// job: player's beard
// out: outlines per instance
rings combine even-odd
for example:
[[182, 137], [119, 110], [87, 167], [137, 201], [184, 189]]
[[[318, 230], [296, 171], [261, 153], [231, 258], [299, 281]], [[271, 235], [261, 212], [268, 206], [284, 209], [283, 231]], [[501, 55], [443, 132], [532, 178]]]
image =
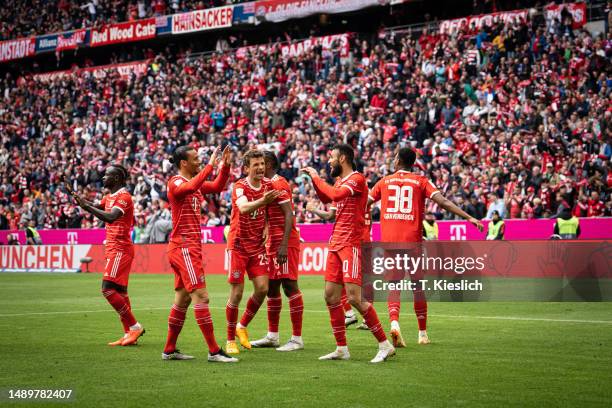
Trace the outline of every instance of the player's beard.
[[331, 168], [331, 176], [335, 178], [336, 177], [340, 176], [340, 175], [342, 171], [342, 167], [338, 164], [339, 165], [332, 165]]

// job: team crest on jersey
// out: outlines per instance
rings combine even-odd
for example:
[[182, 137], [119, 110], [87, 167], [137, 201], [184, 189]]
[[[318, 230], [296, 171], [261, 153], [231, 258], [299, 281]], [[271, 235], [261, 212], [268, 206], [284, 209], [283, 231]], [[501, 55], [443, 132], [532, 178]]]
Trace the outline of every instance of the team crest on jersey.
[[349, 184], [355, 187], [357, 186], [357, 185], [356, 181], [355, 181], [351, 179], [347, 180], [346, 182]]
[[241, 188], [237, 188], [236, 191], [236, 195], [237, 197], [241, 197], [244, 193], [244, 190]]
[[174, 181], [174, 185], [177, 186], [181, 185], [183, 182], [183, 180], [181, 179], [177, 179]]

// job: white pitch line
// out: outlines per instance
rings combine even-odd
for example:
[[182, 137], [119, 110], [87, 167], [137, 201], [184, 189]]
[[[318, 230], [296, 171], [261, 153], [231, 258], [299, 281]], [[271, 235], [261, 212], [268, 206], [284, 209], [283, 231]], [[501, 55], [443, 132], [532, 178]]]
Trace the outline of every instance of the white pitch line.
[[582, 323], [605, 324], [612, 324], [612, 321], [604, 320], [589, 320], [567, 319], [534, 318], [523, 317], [501, 316], [486, 316], [464, 315], [443, 315], [433, 314], [428, 316], [431, 317], [453, 318], [466, 319], [481, 319], [500, 320], [523, 321], [539, 321], [548, 322], [571, 323]]
[[[558, 319], [530, 317], [500, 316], [457, 315], [434, 314], [430, 314], [429, 317], [438, 318], [477, 319], [498, 320], [521, 321], [533, 321], [559, 323], [576, 323], [599, 324], [612, 324], [612, 320], [590, 320], [568, 319]], [[43, 312], [35, 312], [8, 314], [0, 314], [0, 318], [5, 317], [17, 317], [58, 315], [92, 313], [101, 313], [114, 312], [114, 309], [108, 309], [69, 311]], [[166, 307], [135, 308], [134, 311], [169, 310], [170, 306]], [[304, 310], [308, 313], [318, 313], [327, 314], [328, 310], [311, 310]], [[209, 309], [218, 310], [225, 310], [225, 307], [213, 307]]]

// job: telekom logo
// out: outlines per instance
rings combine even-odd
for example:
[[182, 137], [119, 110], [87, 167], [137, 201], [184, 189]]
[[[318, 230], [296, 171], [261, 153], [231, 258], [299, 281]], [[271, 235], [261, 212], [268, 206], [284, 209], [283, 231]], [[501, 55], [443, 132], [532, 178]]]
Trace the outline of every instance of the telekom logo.
[[450, 239], [453, 240], [466, 240], [466, 226], [464, 225], [451, 225], [450, 228]]
[[67, 240], [68, 244], [77, 244], [78, 240], [78, 233], [76, 232], [68, 232], [67, 235]]

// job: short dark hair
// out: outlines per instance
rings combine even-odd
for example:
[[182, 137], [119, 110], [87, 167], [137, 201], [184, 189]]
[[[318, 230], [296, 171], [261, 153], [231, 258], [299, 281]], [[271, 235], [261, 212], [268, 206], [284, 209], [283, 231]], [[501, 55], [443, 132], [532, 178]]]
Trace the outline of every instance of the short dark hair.
[[120, 177], [120, 182], [121, 184], [125, 184], [129, 176], [127, 169], [123, 166], [119, 164], [112, 164], [111, 166], [117, 169]]
[[265, 159], [264, 152], [254, 149], [252, 149], [248, 151], [243, 155], [243, 162], [244, 166], [249, 167], [250, 165], [251, 160], [257, 158], [264, 158], [265, 161]]
[[264, 159], [266, 163], [270, 163], [272, 166], [273, 170], [278, 170], [279, 166], [279, 161], [276, 155], [271, 151], [264, 151]]
[[415, 151], [410, 148], [406, 147], [400, 149], [398, 153], [399, 161], [401, 166], [407, 169], [410, 169], [414, 164], [416, 160], [416, 155]]
[[339, 154], [345, 156], [346, 158], [350, 163], [354, 171], [356, 167], [354, 160], [354, 151], [353, 147], [347, 144], [338, 144], [334, 146], [332, 150], [338, 150]]
[[187, 152], [191, 151], [192, 150], [196, 150], [191, 146], [187, 145], [183, 145], [176, 148], [169, 159], [170, 163], [174, 164], [179, 169], [181, 160], [187, 160]]

